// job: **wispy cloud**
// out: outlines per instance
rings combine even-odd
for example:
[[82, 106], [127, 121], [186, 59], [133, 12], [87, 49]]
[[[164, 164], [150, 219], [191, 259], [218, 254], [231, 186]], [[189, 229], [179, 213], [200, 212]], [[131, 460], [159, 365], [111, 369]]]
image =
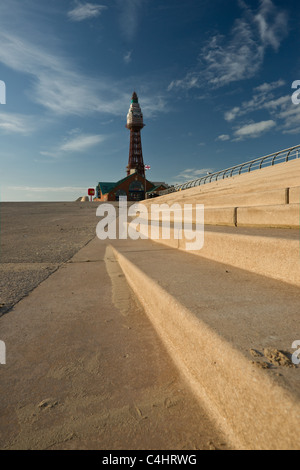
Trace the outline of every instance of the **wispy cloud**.
[[232, 121], [239, 115], [240, 111], [240, 107], [235, 107], [230, 110], [231, 111], [226, 111], [225, 115], [224, 117], [226, 121]]
[[68, 12], [68, 16], [70, 20], [77, 22], [79, 22], [88, 19], [95, 18], [101, 15], [102, 12], [107, 9], [107, 6], [103, 5], [96, 4], [90, 3], [85, 3], [77, 1], [77, 6], [73, 9]]
[[[50, 51], [41, 46], [16, 35], [2, 30], [0, 34], [0, 63], [16, 71], [32, 76], [32, 89], [28, 95], [32, 100], [56, 115], [65, 115], [90, 116], [96, 113], [110, 114], [116, 116], [126, 116], [132, 90], [126, 90], [126, 84], [121, 84], [108, 77], [100, 77], [94, 78], [81, 73], [68, 58], [57, 52]], [[145, 117], [153, 117], [158, 113], [167, 111], [166, 100], [160, 95], [155, 95], [152, 90], [151, 95], [143, 94], [143, 109]]]
[[148, 0], [116, 0], [117, 5], [119, 12], [119, 22], [122, 33], [128, 42], [131, 42], [135, 37], [137, 33], [143, 7], [144, 7]]
[[[253, 97], [250, 100], [242, 102], [240, 106], [236, 106], [230, 110], [225, 112], [224, 119], [229, 123], [234, 126], [237, 119], [243, 118], [247, 120], [239, 129], [235, 131], [236, 138], [259, 137], [261, 132], [256, 133], [252, 127], [247, 127], [253, 125], [249, 120], [251, 114], [259, 112], [264, 114], [268, 118], [260, 122], [269, 123], [276, 122], [277, 130], [283, 133], [290, 134], [295, 134], [299, 132], [300, 124], [300, 105], [296, 105], [292, 103], [292, 88], [290, 94], [278, 94], [281, 88], [287, 85], [282, 79], [275, 82], [265, 83], [253, 89]], [[261, 127], [263, 133], [274, 127], [273, 124], [265, 128]]]
[[33, 76], [33, 87], [29, 95], [37, 103], [56, 114], [63, 115], [75, 115], [84, 116], [97, 112], [116, 115], [124, 115], [128, 102], [128, 95], [117, 86], [112, 86], [112, 81], [107, 79], [93, 78], [84, 75], [76, 70], [70, 60], [64, 56], [46, 49], [14, 34], [1, 31], [0, 36], [1, 47], [0, 52], [0, 62], [12, 69]]
[[[64, 45], [57, 35], [54, 40], [49, 36], [52, 32], [45, 21], [44, 9], [40, 8], [38, 12], [38, 22], [32, 13], [32, 9], [28, 12], [22, 3], [17, 0], [11, 0], [13, 9], [4, 2], [0, 3], [0, 63], [19, 73], [27, 75], [30, 80], [30, 88], [24, 89], [24, 92], [30, 100], [39, 105], [56, 117], [69, 116], [89, 117], [99, 114], [126, 118], [132, 91], [132, 77], [121, 81], [104, 73], [93, 77], [82, 70], [64, 49]], [[126, 23], [126, 29], [131, 28], [131, 34], [136, 34], [140, 13], [147, 0], [114, 0], [114, 4], [118, 6], [119, 15], [133, 15], [132, 22]], [[153, 91], [153, 83], [148, 83], [148, 92], [143, 93], [143, 109], [145, 118], [151, 118], [161, 112], [167, 111], [165, 98]], [[17, 18], [24, 18], [24, 21], [18, 23], [19, 27], [14, 30], [6, 26], [12, 21], [12, 10], [17, 14]], [[124, 59], [126, 63], [130, 63], [132, 51], [129, 47]], [[85, 5], [96, 5], [96, 2], [86, 3], [82, 1], [76, 3], [76, 9]], [[43, 34], [42, 24], [47, 25], [48, 29]], [[147, 87], [147, 79], [142, 84]], [[95, 10], [86, 9], [85, 12]], [[31, 34], [33, 27], [35, 34]], [[50, 5], [49, 10], [53, 14]]]
[[90, 148], [95, 146], [104, 141], [107, 137], [102, 135], [81, 135], [79, 136], [74, 138], [70, 140], [63, 144], [60, 148], [61, 151], [74, 152], [83, 152]]
[[278, 102], [278, 106], [271, 110], [279, 117], [277, 118], [281, 120], [280, 124], [280, 128], [284, 134], [300, 134], [300, 105], [296, 105], [291, 102], [290, 96], [286, 96], [284, 101]]
[[149, 95], [145, 93], [142, 98], [143, 99], [139, 102], [142, 108], [144, 116], [145, 119], [155, 118], [163, 113], [168, 113], [170, 108], [169, 107], [165, 98], [165, 97], [159, 94], [155, 95]]
[[34, 130], [35, 126], [33, 124], [31, 116], [25, 116], [23, 115], [4, 112], [1, 112], [0, 117], [0, 132], [7, 134], [18, 134], [27, 135], [31, 134]]
[[221, 87], [240, 80], [248, 79], [256, 75], [263, 63], [266, 52], [269, 48], [277, 51], [288, 30], [288, 23], [287, 14], [276, 7], [271, 0], [260, 0], [260, 6], [256, 14], [249, 8], [243, 0], [239, 0], [243, 8], [243, 16], [235, 21], [228, 40], [224, 35], [219, 34], [212, 36], [205, 46], [201, 50], [199, 58], [199, 65], [193, 70], [189, 71], [185, 77], [181, 79], [172, 81], [168, 88], [169, 91], [175, 88], [181, 88], [188, 89], [203, 86], [208, 83], [212, 86], [217, 87]]
[[134, 51], [130, 50], [132, 51], [128, 51], [124, 56], [123, 59], [126, 64], [129, 64], [132, 60], [132, 52]]
[[259, 86], [254, 88], [254, 91], [258, 93], [263, 93], [265, 94], [270, 92], [285, 85], [286, 83], [284, 80], [280, 79], [279, 80], [269, 83], [266, 82]]
[[274, 4], [271, 0], [260, 0], [261, 5], [259, 11], [254, 17], [254, 21], [257, 23], [260, 35], [262, 47], [267, 48], [265, 47], [271, 46], [276, 52], [279, 48], [283, 38], [286, 34], [287, 24], [287, 16], [286, 12], [278, 10]]
[[[82, 153], [104, 142], [107, 138], [107, 136], [101, 135], [95, 135], [81, 134], [74, 137], [66, 139], [59, 145], [52, 149], [44, 151], [40, 151], [40, 155], [48, 157], [60, 158], [69, 153]], [[77, 133], [74, 129], [73, 135]], [[72, 131], [70, 134], [72, 135]]]
[[191, 181], [214, 172], [214, 170], [210, 168], [201, 169], [197, 169], [193, 168], [194, 169], [186, 169], [176, 176], [175, 176], [173, 184], [181, 184], [186, 182]]
[[269, 121], [264, 121], [253, 123], [246, 125], [243, 126], [235, 131], [236, 140], [242, 140], [246, 138], [254, 138], [258, 137], [276, 126], [276, 122], [272, 120], [267, 120]]
[[242, 102], [240, 106], [235, 107], [225, 113], [224, 117], [226, 121], [230, 122], [235, 120], [236, 118], [250, 113], [256, 111], [263, 109], [267, 109], [276, 105], [274, 101], [274, 96], [273, 91], [284, 86], [286, 81], [280, 80], [277, 81], [268, 83], [265, 83], [255, 88], [254, 87], [252, 99], [247, 101]]
[[220, 141], [224, 142], [230, 140], [230, 136], [226, 134], [221, 134], [223, 135], [219, 135], [216, 139], [216, 141]]

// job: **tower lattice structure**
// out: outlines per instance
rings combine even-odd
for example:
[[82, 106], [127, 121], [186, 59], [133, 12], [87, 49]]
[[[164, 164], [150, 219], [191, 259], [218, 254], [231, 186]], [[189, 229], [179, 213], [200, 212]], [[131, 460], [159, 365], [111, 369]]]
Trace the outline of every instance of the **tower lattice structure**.
[[136, 92], [133, 92], [131, 103], [127, 117], [127, 123], [126, 127], [130, 130], [130, 138], [129, 159], [127, 169], [127, 174], [128, 176], [135, 171], [139, 174], [145, 177], [145, 168], [143, 158], [141, 136], [141, 129], [145, 126], [143, 122], [143, 117]]

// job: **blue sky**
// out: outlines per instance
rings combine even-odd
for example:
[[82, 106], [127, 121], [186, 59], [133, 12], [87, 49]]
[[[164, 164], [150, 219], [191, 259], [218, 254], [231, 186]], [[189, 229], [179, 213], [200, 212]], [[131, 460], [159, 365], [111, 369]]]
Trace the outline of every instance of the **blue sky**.
[[0, 104], [0, 188], [2, 201], [71, 201], [87, 193], [87, 187], [95, 187], [98, 181], [116, 181], [124, 177], [129, 154], [129, 132], [125, 127], [132, 91], [137, 91], [146, 126], [142, 132], [144, 162], [152, 166], [147, 175], [151, 181], [164, 181], [170, 184], [187, 181], [210, 171], [222, 169], [300, 143], [300, 107], [292, 103], [292, 83], [300, 78], [299, 34], [300, 11], [296, 0], [161, 0], [104, 0], [87, 2], [82, 0], [9, 0], [0, 3], [0, 80], [6, 84], [6, 104]]

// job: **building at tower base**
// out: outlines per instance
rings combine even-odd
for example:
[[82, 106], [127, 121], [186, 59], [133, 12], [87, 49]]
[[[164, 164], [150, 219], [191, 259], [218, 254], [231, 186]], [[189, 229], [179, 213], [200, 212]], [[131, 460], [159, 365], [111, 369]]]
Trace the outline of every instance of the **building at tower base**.
[[140, 201], [157, 194], [160, 191], [165, 189], [169, 186], [164, 183], [153, 183], [149, 181], [135, 171], [128, 176], [117, 182], [99, 182], [96, 188], [96, 200], [103, 202], [110, 201], [119, 201], [120, 196], [126, 196], [128, 201]]

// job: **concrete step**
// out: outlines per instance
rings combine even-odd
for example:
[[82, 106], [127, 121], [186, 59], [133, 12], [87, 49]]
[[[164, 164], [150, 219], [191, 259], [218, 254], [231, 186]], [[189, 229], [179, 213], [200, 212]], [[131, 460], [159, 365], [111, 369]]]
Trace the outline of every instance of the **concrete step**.
[[284, 228], [299, 228], [300, 209], [299, 204], [277, 205], [271, 205], [251, 207], [237, 207], [237, 226], [281, 227]]
[[298, 187], [293, 187], [289, 189], [289, 203], [299, 204], [300, 200], [300, 186], [296, 186]]
[[241, 193], [230, 193], [229, 191], [225, 191], [220, 188], [218, 191], [208, 191], [206, 194], [203, 190], [198, 196], [188, 197], [184, 197], [180, 204], [190, 204], [201, 203], [210, 208], [215, 207], [222, 208], [227, 207], [272, 206], [291, 204], [299, 204], [300, 198], [300, 186], [295, 186], [295, 187], [275, 189], [276, 190], [262, 191], [245, 191]]
[[[267, 192], [283, 189], [299, 187], [300, 173], [300, 158], [289, 162], [281, 163], [276, 165], [251, 172], [223, 179], [202, 185], [189, 189], [176, 192], [168, 195], [162, 196], [159, 200], [167, 203], [183, 201], [191, 198], [195, 203], [195, 198], [200, 198], [204, 195], [218, 196], [221, 195], [242, 194], [251, 196], [252, 193]], [[300, 202], [298, 198], [295, 202]], [[270, 202], [275, 204], [278, 202]]]
[[[163, 196], [156, 200], [151, 199], [142, 202], [150, 215], [153, 206], [167, 204], [169, 208], [176, 204], [182, 208], [190, 203], [194, 207], [198, 204], [205, 205], [205, 224], [210, 225], [267, 227], [299, 228], [300, 210], [299, 204], [300, 198], [300, 188], [299, 184], [300, 174], [300, 159], [299, 159], [222, 180]], [[177, 221], [176, 217], [171, 213], [171, 221]], [[195, 213], [190, 219], [195, 223]]]
[[299, 368], [291, 363], [288, 353], [296, 352], [292, 349], [293, 342], [299, 339], [299, 315], [300, 303], [299, 288], [227, 265], [159, 245], [148, 240], [113, 241], [113, 251], [131, 287], [140, 301], [178, 368], [188, 381], [196, 396], [205, 401], [207, 408], [215, 417], [220, 427], [234, 442], [238, 449], [298, 449], [300, 441], [300, 430], [298, 425], [300, 417], [300, 381]]
[[[204, 205], [204, 221], [206, 225], [242, 226], [265, 227], [292, 228], [299, 228], [300, 212], [299, 202], [294, 204], [278, 205], [263, 205], [244, 207], [233, 206], [231, 207], [212, 207]], [[157, 203], [153, 203], [153, 205], [147, 205], [147, 214], [143, 214], [142, 217], [150, 221], [153, 220], [166, 220], [166, 216], [170, 213], [170, 222], [180, 222], [183, 218], [184, 205], [176, 203], [177, 209], [172, 210], [172, 205], [165, 208], [156, 213], [154, 209]], [[193, 205], [193, 210], [187, 210], [184, 216], [186, 222], [192, 223], [196, 223], [196, 203], [189, 203]]]
[[[189, 197], [185, 197], [182, 203], [187, 204], [192, 204], [199, 203], [203, 204], [207, 207], [240, 207], [274, 205], [283, 205], [288, 204], [290, 188], [282, 188], [278, 189], [265, 191], [256, 191], [236, 193], [232, 193], [220, 190], [216, 192], [212, 192], [210, 191], [206, 193], [204, 191], [200, 192], [198, 196]], [[297, 189], [293, 187], [293, 191]], [[298, 200], [295, 202], [299, 202], [299, 198]]]
[[[282, 229], [243, 227], [223, 227], [205, 226], [204, 228], [192, 226], [194, 240], [191, 240], [191, 231], [182, 230], [180, 239], [174, 224], [170, 224], [170, 238], [163, 239], [161, 230], [157, 240], [151, 240], [158, 244], [160, 244], [183, 251], [187, 251], [192, 254], [226, 264], [291, 284], [300, 286], [300, 264], [299, 231]], [[145, 224], [141, 224], [138, 228], [142, 236], [151, 238], [151, 230], [145, 220]], [[195, 249], [189, 245], [198, 241], [200, 246]]]

